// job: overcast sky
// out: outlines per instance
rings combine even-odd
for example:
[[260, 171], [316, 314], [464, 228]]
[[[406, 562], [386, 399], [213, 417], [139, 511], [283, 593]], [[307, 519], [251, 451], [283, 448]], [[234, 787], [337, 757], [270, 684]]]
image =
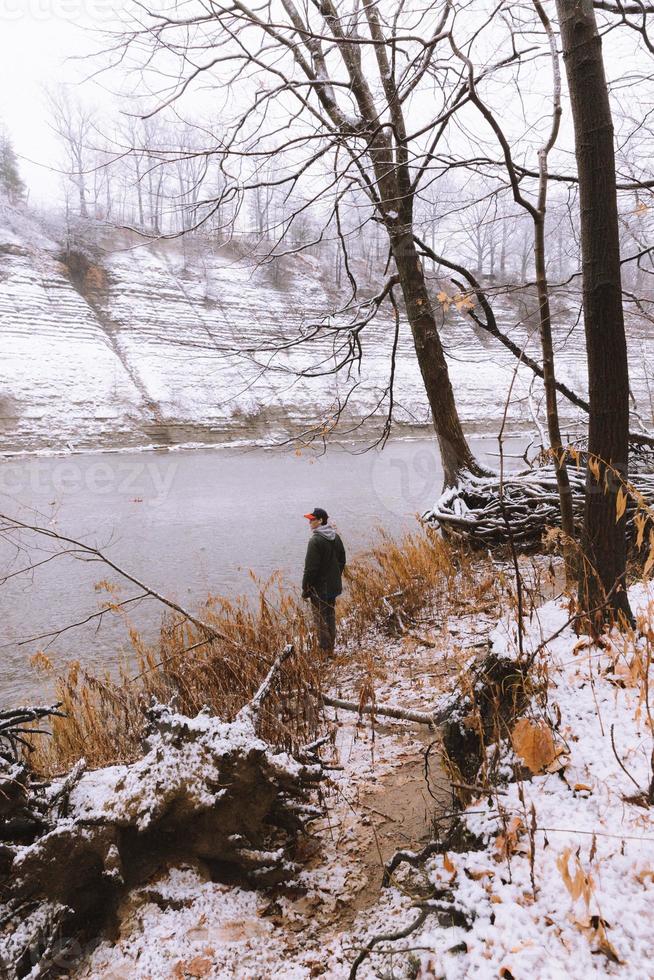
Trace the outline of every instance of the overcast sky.
[[[58, 151], [49, 129], [43, 94], [44, 87], [67, 82], [77, 83], [90, 68], [77, 58], [102, 47], [102, 31], [115, 26], [117, 16], [123, 13], [129, 0], [0, 0], [0, 118], [4, 120], [12, 136], [16, 150], [20, 156], [21, 171], [29, 186], [32, 199], [39, 203], [58, 191], [59, 179], [47, 166], [56, 163]], [[96, 83], [93, 96], [100, 102], [111, 97]]]
[[[106, 42], [106, 31], [122, 26], [138, 12], [138, 5], [132, 0], [0, 0], [0, 117], [7, 125], [20, 158], [21, 171], [29, 187], [31, 203], [41, 204], [60, 196], [61, 178], [53, 170], [59, 163], [59, 149], [49, 128], [43, 88], [68, 83], [78, 84], [92, 72], [94, 66], [83, 60], [83, 56], [101, 50]], [[603, 46], [609, 74], [624, 75], [632, 61], [625, 54], [634, 42], [622, 32], [611, 34]], [[85, 86], [85, 101], [100, 104], [115, 104], [116, 99], [107, 89], [111, 76], [106, 75]], [[549, 71], [543, 71], [530, 79], [531, 96], [543, 84], [546, 101], [549, 95]], [[571, 144], [568, 113], [564, 113], [563, 128], [559, 145]], [[194, 99], [198, 104], [198, 93], [194, 92]], [[169, 4], [159, 3], [160, 8]]]

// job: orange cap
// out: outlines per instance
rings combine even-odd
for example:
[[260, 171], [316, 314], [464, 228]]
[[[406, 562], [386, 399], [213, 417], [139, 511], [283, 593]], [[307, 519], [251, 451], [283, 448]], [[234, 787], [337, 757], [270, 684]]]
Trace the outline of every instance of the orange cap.
[[302, 515], [306, 518], [310, 520], [311, 520], [315, 519], [315, 515], [312, 513], [308, 513], [304, 515]]

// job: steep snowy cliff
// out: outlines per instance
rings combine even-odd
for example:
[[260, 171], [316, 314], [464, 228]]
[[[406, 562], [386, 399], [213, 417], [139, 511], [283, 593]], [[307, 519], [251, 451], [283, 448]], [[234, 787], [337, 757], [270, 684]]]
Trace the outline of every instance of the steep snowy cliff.
[[[284, 349], [289, 340], [319, 321], [337, 302], [326, 261], [304, 254], [286, 258], [276, 265], [257, 264], [232, 246], [216, 248], [189, 242], [142, 243], [131, 235], [98, 231], [93, 245], [62, 243], [61, 235], [45, 231], [43, 223], [27, 213], [6, 207], [0, 211], [0, 338], [3, 354], [0, 370], [0, 452], [77, 450], [281, 438], [328, 420], [354, 387], [343, 415], [350, 425], [372, 411], [381, 421], [387, 408], [381, 399], [389, 378], [393, 324], [383, 317], [364, 330], [361, 371], [311, 377], [334, 366], [334, 333], [323, 331], [303, 347]], [[460, 411], [470, 430], [485, 431], [498, 423], [516, 361], [491, 339], [477, 335], [453, 307], [445, 314], [444, 336]], [[402, 326], [395, 377], [395, 415], [404, 424], [428, 424], [428, 409], [407, 326]], [[528, 398], [532, 375], [522, 370], [513, 391], [512, 423], [533, 426], [532, 413], [542, 394], [538, 384]], [[501, 299], [495, 309], [503, 328], [535, 348], [534, 326], [521, 321], [517, 306]], [[579, 391], [585, 388], [581, 343], [573, 338], [560, 362], [560, 373]]]

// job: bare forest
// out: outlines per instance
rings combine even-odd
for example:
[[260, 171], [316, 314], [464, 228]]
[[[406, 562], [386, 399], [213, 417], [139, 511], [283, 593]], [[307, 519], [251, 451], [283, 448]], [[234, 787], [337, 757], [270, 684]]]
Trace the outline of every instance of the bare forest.
[[0, 379], [0, 599], [5, 605], [6, 676], [0, 716], [0, 977], [18, 978], [407, 978], [649, 976], [652, 958], [654, 734], [650, 702], [654, 640], [654, 174], [654, 7], [644, 0], [438, 0], [424, 4], [393, 0], [128, 0], [71, 46], [68, 72], [39, 82], [43, 159], [34, 160], [20, 125], [0, 125], [0, 326], [7, 358]]

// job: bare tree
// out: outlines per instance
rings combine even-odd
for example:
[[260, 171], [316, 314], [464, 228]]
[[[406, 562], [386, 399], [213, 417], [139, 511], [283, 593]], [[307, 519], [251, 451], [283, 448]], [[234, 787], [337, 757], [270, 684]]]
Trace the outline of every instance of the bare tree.
[[[232, 104], [242, 107], [219, 148], [226, 183], [218, 197], [198, 200], [205, 221], [222, 204], [273, 185], [283, 189], [288, 200], [305, 202], [293, 207], [278, 238], [285, 241], [310, 206], [321, 209], [324, 224], [336, 229], [344, 254], [344, 267], [355, 298], [357, 290], [342, 228], [342, 216], [353, 193], [366, 199], [370, 217], [384, 229], [392, 273], [380, 291], [378, 304], [396, 305], [395, 290], [400, 288], [441, 452], [446, 484], [452, 484], [463, 469], [479, 471], [462, 429], [426, 278], [416, 241], [416, 200], [449, 119], [470, 98], [460, 70], [452, 62], [448, 44], [454, 8], [447, 2], [415, 12], [402, 7], [352, 3], [336, 7], [332, 0], [323, 0], [300, 7], [292, 0], [252, 7], [239, 0], [227, 8], [195, 2], [175, 6], [170, 16], [149, 7], [145, 25], [127, 36], [126, 45], [139, 52], [146, 71], [169, 70], [174, 58], [177, 81], [152, 109], [149, 116], [190, 99], [197, 81], [229, 86]], [[342, 368], [361, 356], [362, 321], [340, 332]], [[424, 81], [443, 94], [436, 106], [425, 109], [417, 94]], [[274, 160], [275, 177], [266, 179], [263, 163]], [[516, 49], [502, 64], [521, 58]], [[485, 76], [493, 72], [492, 64], [484, 69]], [[296, 193], [304, 181], [304, 194]]]
[[[514, 200], [531, 217], [533, 224], [533, 252], [538, 299], [540, 338], [543, 357], [543, 378], [546, 399], [548, 434], [553, 455], [560, 500], [562, 528], [569, 542], [573, 540], [575, 532], [571, 490], [566, 465], [566, 455], [562, 442], [557, 401], [557, 392], [552, 335], [552, 322], [545, 249], [545, 231], [548, 179], [548, 156], [556, 141], [560, 127], [561, 107], [561, 83], [556, 40], [549, 20], [539, 0], [533, 0], [533, 4], [547, 37], [551, 58], [553, 81], [552, 114], [550, 130], [538, 153], [538, 184], [535, 204], [522, 190], [519, 175], [515, 167], [511, 145], [499, 121], [479, 95], [477, 88], [473, 63], [456, 45], [452, 37], [451, 42], [454, 51], [466, 67], [470, 99], [492, 130], [500, 147]], [[573, 563], [568, 549], [568, 559], [566, 565], [569, 577], [573, 575]]]
[[65, 165], [66, 171], [77, 192], [80, 217], [88, 218], [87, 183], [87, 175], [92, 168], [92, 147], [95, 128], [93, 112], [78, 99], [70, 93], [65, 86], [47, 93], [47, 100], [51, 127], [60, 140], [65, 152]]

